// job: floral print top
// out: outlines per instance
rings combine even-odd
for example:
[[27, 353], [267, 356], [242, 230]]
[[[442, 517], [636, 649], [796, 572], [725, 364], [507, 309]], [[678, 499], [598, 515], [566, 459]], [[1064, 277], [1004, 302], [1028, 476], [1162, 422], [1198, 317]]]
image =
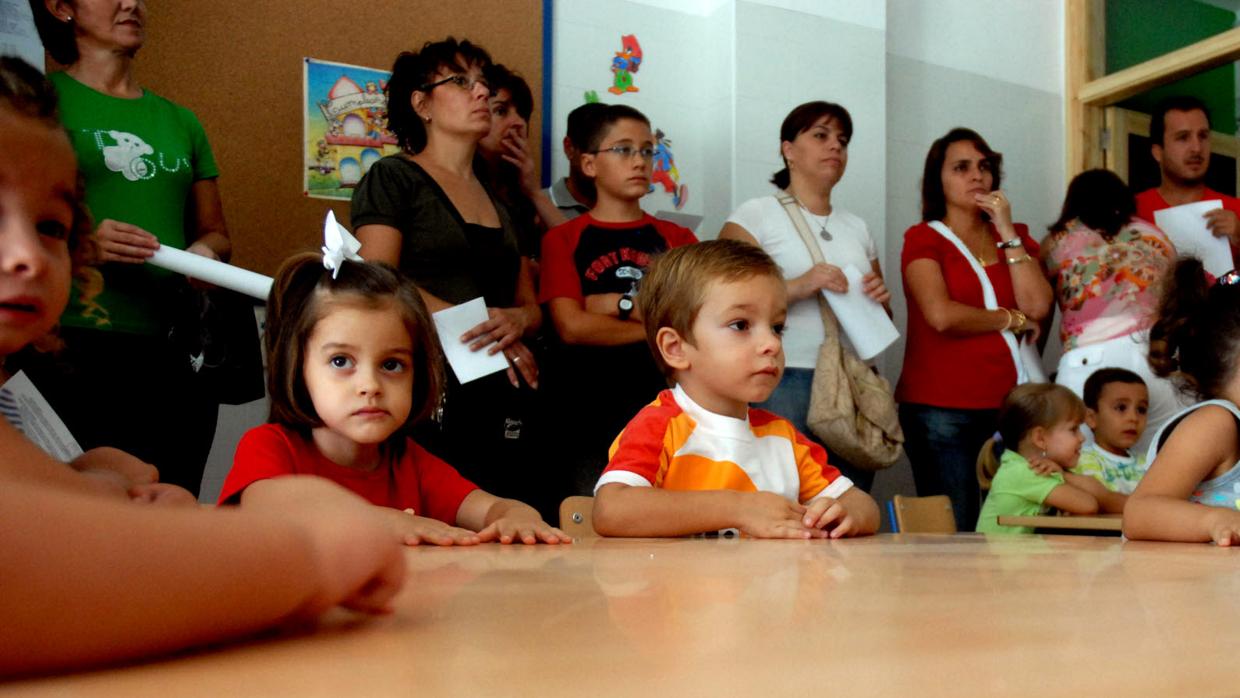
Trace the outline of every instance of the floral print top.
[[1061, 336], [1065, 353], [1070, 350], [1148, 329], [1154, 322], [1162, 279], [1174, 262], [1176, 253], [1173, 245], [1162, 231], [1135, 216], [1109, 242], [1097, 231], [1074, 218], [1064, 230], [1051, 233], [1043, 247], [1047, 250], [1044, 261], [1048, 276], [1056, 291], [1057, 302], [1062, 315]]

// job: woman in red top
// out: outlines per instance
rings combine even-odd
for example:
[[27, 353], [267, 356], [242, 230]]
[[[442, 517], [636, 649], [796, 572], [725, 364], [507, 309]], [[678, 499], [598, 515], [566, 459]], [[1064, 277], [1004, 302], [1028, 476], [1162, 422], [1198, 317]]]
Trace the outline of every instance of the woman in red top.
[[949, 494], [959, 531], [972, 530], [979, 513], [979, 492], [975, 472], [976, 455], [994, 430], [997, 411], [1006, 393], [1019, 382], [1015, 338], [1033, 332], [1050, 311], [1053, 294], [1037, 263], [1038, 249], [1024, 224], [1013, 224], [1006, 194], [1000, 190], [1001, 158], [976, 132], [958, 127], [933, 143], [926, 158], [922, 189], [922, 222], [906, 231], [902, 257], [902, 272], [908, 308], [908, 335], [903, 369], [896, 393], [918, 495]]

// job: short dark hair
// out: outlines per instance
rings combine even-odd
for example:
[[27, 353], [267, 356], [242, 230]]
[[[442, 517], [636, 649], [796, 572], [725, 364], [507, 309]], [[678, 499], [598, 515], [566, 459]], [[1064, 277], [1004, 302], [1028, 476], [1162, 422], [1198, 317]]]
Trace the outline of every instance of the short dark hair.
[[790, 175], [786, 159], [782, 159], [782, 143], [794, 141], [800, 134], [808, 130], [823, 117], [829, 117], [838, 122], [845, 137], [851, 139], [853, 132], [853, 125], [849, 111], [840, 105], [824, 101], [812, 101], [797, 106], [785, 117], [780, 130], [781, 158], [784, 162], [784, 168], [773, 174], [770, 182], [780, 189], [786, 189], [790, 184]]
[[1082, 392], [1082, 398], [1085, 405], [1090, 409], [1097, 410], [1102, 391], [1108, 385], [1113, 383], [1146, 385], [1142, 377], [1134, 372], [1121, 368], [1110, 367], [1095, 370], [1085, 382]]
[[990, 147], [980, 134], [968, 128], [956, 127], [932, 144], [927, 154], [923, 171], [922, 188], [922, 221], [941, 220], [946, 214], [946, 203], [941, 174], [948, 148], [953, 144], [959, 142], [971, 142], [989, 162], [993, 178], [992, 191], [1000, 189], [1001, 177], [1002, 155]]
[[73, 22], [63, 20], [55, 16], [47, 7], [43, 0], [29, 0], [37, 32], [46, 50], [58, 64], [67, 65], [75, 63], [79, 57]]
[[1133, 193], [1118, 175], [1107, 169], [1090, 169], [1075, 176], [1068, 187], [1059, 219], [1048, 228], [1053, 233], [1064, 230], [1071, 221], [1078, 218], [1088, 227], [1097, 231], [1108, 241], [1114, 238], [1123, 226], [1129, 223], [1136, 211], [1136, 203]]
[[590, 135], [596, 131], [595, 123], [609, 105], [599, 102], [588, 102], [573, 109], [568, 115], [566, 136], [573, 147], [580, 152], [584, 152], [590, 149], [589, 144]]
[[413, 108], [411, 101], [412, 94], [430, 82], [438, 71], [445, 68], [464, 73], [470, 65], [485, 70], [492, 65], [491, 57], [483, 48], [466, 40], [459, 41], [451, 36], [441, 41], [425, 43], [419, 52], [404, 51], [396, 58], [386, 88], [388, 115], [388, 127], [397, 138], [399, 146], [406, 152], [416, 154], [425, 148], [427, 136], [424, 124]]
[[1202, 111], [1206, 118], [1208, 125], [1211, 120], [1211, 114], [1203, 100], [1191, 95], [1175, 95], [1164, 98], [1157, 103], [1151, 115], [1150, 130], [1151, 144], [1164, 145], [1165, 133], [1165, 122], [1166, 114], [1170, 111], [1181, 111], [1188, 112], [1196, 110]]
[[651, 122], [642, 112], [630, 106], [617, 104], [610, 104], [596, 114], [596, 118], [590, 119], [587, 123], [589, 130], [584, 141], [586, 145], [581, 152], [592, 152], [597, 150], [613, 125], [624, 119], [631, 119], [644, 123], [649, 127]]
[[394, 303], [411, 337], [413, 353], [411, 369], [415, 377], [410, 415], [404, 426], [387, 439], [381, 447], [384, 453], [399, 458], [412, 426], [432, 413], [439, 401], [443, 383], [442, 362], [438, 339], [430, 314], [415, 284], [394, 268], [384, 264], [346, 261], [335, 275], [324, 267], [322, 254], [302, 253], [287, 259], [277, 272], [268, 300], [264, 341], [268, 359], [269, 422], [285, 425], [307, 436], [312, 428], [323, 426], [305, 383], [303, 367], [307, 343], [316, 325], [333, 303], [354, 303], [376, 308], [386, 301]]
[[502, 89], [506, 89], [510, 94], [512, 105], [523, 120], [527, 122], [531, 119], [534, 106], [533, 97], [530, 87], [523, 77], [501, 64], [494, 64], [484, 69], [484, 76], [490, 86], [493, 96]]
[[1164, 281], [1157, 319], [1150, 330], [1149, 363], [1157, 375], [1176, 379], [1180, 386], [1203, 399], [1220, 398], [1240, 362], [1240, 287], [1229, 274], [1216, 281], [1209, 277], [1201, 261], [1194, 257], [1181, 257]]
[[729, 239], [716, 239], [674, 248], [654, 258], [642, 280], [638, 300], [648, 343], [657, 364], [667, 377], [672, 378], [672, 371], [663, 359], [657, 344], [657, 332], [664, 327], [671, 328], [687, 341], [693, 343], [692, 326], [704, 302], [709, 283], [716, 280], [733, 281], [765, 275], [783, 282], [780, 268], [763, 249], [750, 243]]

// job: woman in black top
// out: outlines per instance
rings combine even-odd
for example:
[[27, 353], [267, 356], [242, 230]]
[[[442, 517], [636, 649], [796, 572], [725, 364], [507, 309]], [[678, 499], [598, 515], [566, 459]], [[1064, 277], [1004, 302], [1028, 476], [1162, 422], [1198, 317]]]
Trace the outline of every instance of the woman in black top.
[[512, 221], [475, 173], [474, 162], [478, 141], [488, 134], [491, 125], [490, 90], [482, 72], [493, 62], [482, 47], [449, 38], [397, 56], [387, 88], [389, 129], [397, 136], [402, 152], [377, 161], [359, 183], [352, 200], [352, 221], [364, 258], [392, 264], [414, 279], [432, 313], [483, 296], [490, 318], [463, 335], [475, 351], [502, 352], [510, 363], [508, 374], [499, 373], [462, 385], [450, 379], [438, 427], [431, 425], [421, 437], [426, 446], [480, 486], [499, 495], [521, 498], [534, 484], [520, 466], [529, 453], [523, 411], [529, 389], [537, 386], [538, 368], [523, 340], [534, 336], [542, 322], [527, 259], [519, 254]]

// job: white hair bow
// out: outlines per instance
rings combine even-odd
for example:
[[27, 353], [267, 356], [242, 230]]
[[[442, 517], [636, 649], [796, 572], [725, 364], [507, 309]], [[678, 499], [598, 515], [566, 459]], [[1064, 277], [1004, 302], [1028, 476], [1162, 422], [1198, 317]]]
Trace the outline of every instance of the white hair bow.
[[326, 269], [332, 271], [332, 278], [335, 279], [340, 268], [346, 260], [357, 262], [365, 261], [357, 254], [362, 244], [343, 226], [337, 222], [333, 212], [329, 210], [325, 219], [324, 230], [323, 263]]

